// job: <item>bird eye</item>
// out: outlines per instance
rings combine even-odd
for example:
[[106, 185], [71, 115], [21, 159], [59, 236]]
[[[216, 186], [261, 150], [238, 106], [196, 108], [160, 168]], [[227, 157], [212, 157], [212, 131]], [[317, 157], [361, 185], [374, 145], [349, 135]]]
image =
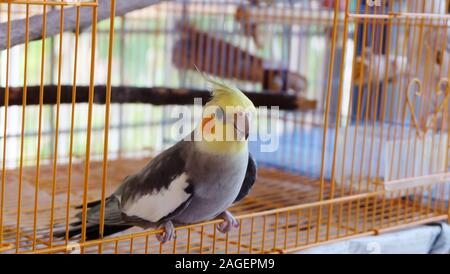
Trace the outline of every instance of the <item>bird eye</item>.
[[215, 115], [218, 120], [223, 120], [224, 114], [224, 112], [222, 108], [220, 107], [218, 107], [215, 112], [216, 112]]

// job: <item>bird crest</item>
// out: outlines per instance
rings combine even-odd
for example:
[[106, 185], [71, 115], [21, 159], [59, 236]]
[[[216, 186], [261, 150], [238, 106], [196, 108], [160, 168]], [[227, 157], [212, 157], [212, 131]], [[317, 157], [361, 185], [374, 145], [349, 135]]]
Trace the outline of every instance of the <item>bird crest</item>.
[[249, 98], [240, 90], [236, 87], [228, 84], [224, 82], [214, 79], [198, 69], [198, 67], [194, 65], [196, 69], [202, 76], [206, 81], [212, 85], [211, 90], [211, 98], [207, 104], [208, 105], [217, 105], [223, 107], [225, 110], [225, 107], [241, 107], [245, 109], [249, 109], [253, 112], [255, 111], [255, 107]]

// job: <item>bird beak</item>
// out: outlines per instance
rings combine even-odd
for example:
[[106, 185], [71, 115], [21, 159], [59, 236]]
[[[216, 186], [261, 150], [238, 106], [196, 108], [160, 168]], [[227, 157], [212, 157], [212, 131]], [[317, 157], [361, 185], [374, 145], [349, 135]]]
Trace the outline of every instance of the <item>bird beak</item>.
[[246, 138], [244, 139], [247, 140], [249, 136], [250, 126], [250, 122], [249, 113], [242, 111], [243, 112], [239, 112], [234, 115], [234, 126], [237, 136], [238, 134], [240, 135]]

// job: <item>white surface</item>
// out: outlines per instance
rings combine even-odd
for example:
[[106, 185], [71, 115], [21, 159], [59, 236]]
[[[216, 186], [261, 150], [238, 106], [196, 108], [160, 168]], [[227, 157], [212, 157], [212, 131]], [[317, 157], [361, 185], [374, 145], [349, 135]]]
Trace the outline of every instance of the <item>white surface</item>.
[[353, 239], [332, 244], [330, 244], [304, 250], [297, 253], [308, 254], [426, 254], [430, 253], [443, 254], [450, 254], [450, 228], [447, 223], [433, 225], [426, 225], [415, 228], [382, 234], [378, 236], [371, 236]]
[[[348, 128], [346, 141], [341, 137], [337, 148], [335, 181], [341, 183], [343, 178], [345, 183], [349, 183], [352, 173], [354, 179], [363, 178], [377, 178], [388, 181], [416, 177], [434, 174], [446, 173], [445, 158], [447, 139], [447, 134], [443, 133], [433, 133], [429, 130], [426, 135], [418, 138], [414, 128], [392, 128], [389, 137], [386, 125], [382, 135], [380, 125], [375, 128], [368, 126], [359, 125], [355, 135], [355, 126], [353, 125]], [[344, 129], [341, 129], [340, 136], [345, 136]], [[393, 132], [397, 133], [394, 139]], [[345, 161], [342, 160], [346, 154]], [[346, 145], [344, 150], [344, 141]]]

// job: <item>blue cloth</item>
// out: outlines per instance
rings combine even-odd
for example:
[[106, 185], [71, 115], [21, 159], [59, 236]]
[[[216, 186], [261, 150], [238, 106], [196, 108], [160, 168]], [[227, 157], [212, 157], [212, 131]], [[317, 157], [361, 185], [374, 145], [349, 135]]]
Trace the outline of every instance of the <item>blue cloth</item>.
[[261, 141], [257, 141], [249, 142], [249, 149], [258, 162], [259, 166], [266, 167], [275, 167], [287, 171], [297, 173], [314, 178], [320, 177], [322, 161], [322, 151], [325, 146], [326, 157], [325, 178], [331, 178], [331, 160], [334, 134], [331, 130], [327, 134], [327, 145], [322, 147], [323, 129], [318, 127], [304, 128], [299, 126], [292, 129], [283, 131], [278, 137], [278, 149], [272, 152], [260, 152]]

